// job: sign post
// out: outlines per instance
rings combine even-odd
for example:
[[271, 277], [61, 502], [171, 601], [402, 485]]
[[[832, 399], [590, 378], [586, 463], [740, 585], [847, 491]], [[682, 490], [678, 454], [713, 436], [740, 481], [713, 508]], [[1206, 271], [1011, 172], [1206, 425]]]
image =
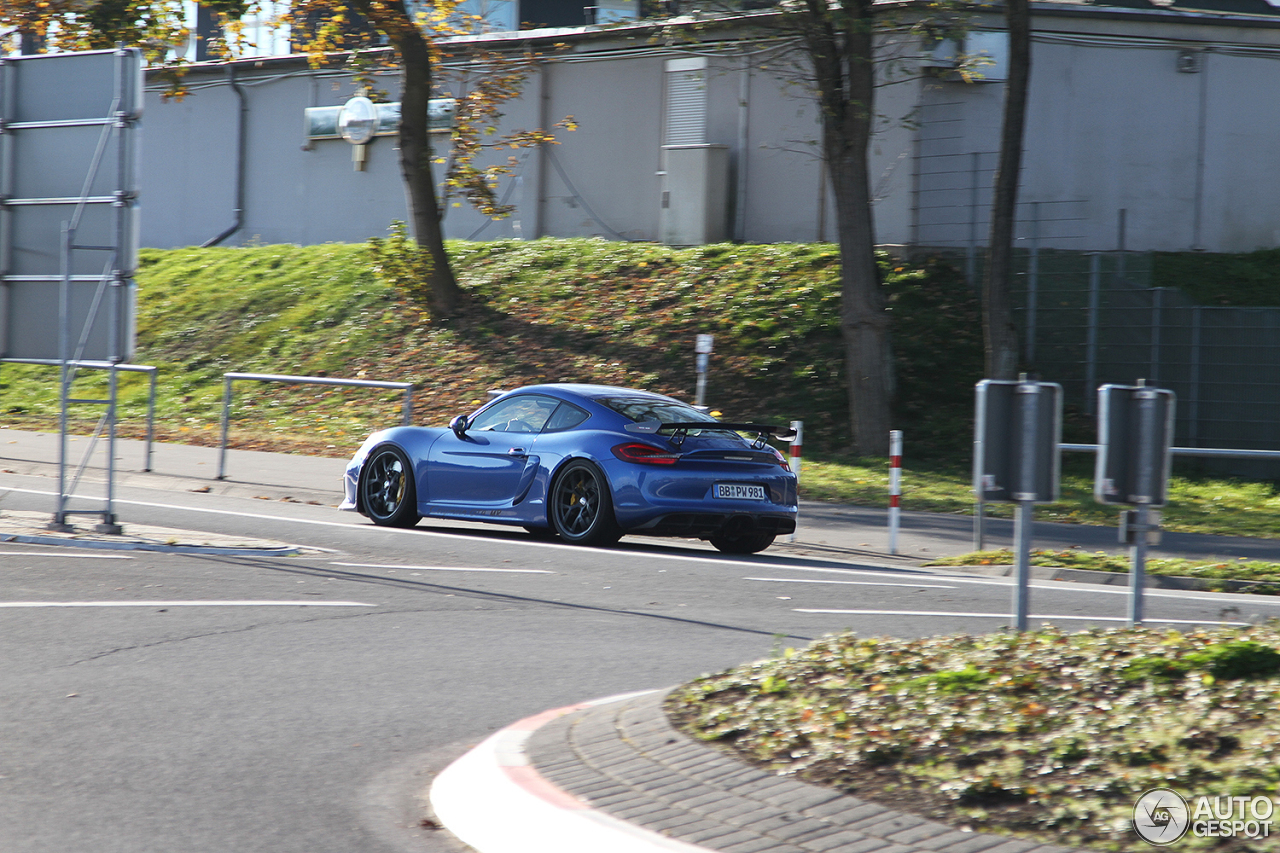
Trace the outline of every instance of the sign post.
[[[71, 515], [100, 515], [97, 532], [120, 534], [113, 507], [118, 378], [118, 365], [128, 360], [135, 347], [136, 283], [139, 211], [137, 202], [140, 153], [139, 128], [144, 98], [144, 58], [135, 48], [0, 58], [0, 287], [0, 358], [55, 360], [60, 364], [59, 492], [50, 529], [71, 530]], [[107, 436], [105, 499], [102, 509], [70, 509], [69, 504], [81, 473], [68, 486], [68, 409], [73, 403], [105, 407], [78, 471], [84, 472], [100, 434]], [[94, 399], [72, 396], [72, 385], [82, 365], [95, 359], [110, 363], [106, 398]]]
[[1016, 630], [1027, 630], [1029, 615], [1030, 552], [1034, 504], [1057, 501], [1060, 489], [1060, 443], [1062, 416], [1062, 390], [1059, 384], [1029, 381], [1024, 377], [1017, 381], [983, 380], [976, 386], [975, 440], [973, 489], [979, 502], [1002, 501], [1015, 503], [1015, 582], [1011, 599]]
[[695, 350], [697, 358], [696, 362], [697, 380], [695, 400], [695, 405], [700, 407], [704, 405], [706, 386], [706, 375], [708, 371], [710, 355], [713, 351], [713, 334], [697, 334]]
[[1095, 500], [1105, 504], [1123, 504], [1135, 507], [1133, 511], [1121, 511], [1120, 542], [1131, 545], [1131, 562], [1129, 624], [1140, 625], [1144, 617], [1145, 560], [1147, 547], [1158, 531], [1158, 515], [1152, 509], [1164, 506], [1171, 463], [1171, 447], [1174, 428], [1175, 396], [1172, 391], [1153, 387], [1140, 380], [1136, 386], [1105, 385], [1098, 388], [1098, 450], [1095, 474]]

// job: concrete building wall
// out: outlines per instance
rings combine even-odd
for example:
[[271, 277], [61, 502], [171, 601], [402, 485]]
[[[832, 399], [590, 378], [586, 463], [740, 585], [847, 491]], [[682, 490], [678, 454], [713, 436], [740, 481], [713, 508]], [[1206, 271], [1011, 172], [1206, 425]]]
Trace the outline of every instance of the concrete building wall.
[[[1019, 216], [1019, 245], [1085, 250], [1169, 250], [1243, 251], [1280, 244], [1280, 133], [1280, 21], [1166, 12], [1103, 11], [1050, 3], [1038, 4]], [[673, 190], [665, 173], [669, 60], [705, 59], [705, 143], [728, 149], [726, 235], [750, 242], [835, 240], [834, 211], [816, 146], [820, 129], [814, 101], [787, 73], [746, 63], [739, 47], [700, 52], [688, 46], [662, 47], [614, 30], [581, 40], [531, 75], [521, 98], [506, 105], [501, 130], [549, 126], [571, 114], [579, 129], [557, 132], [558, 145], [492, 155], [518, 161], [498, 187], [499, 198], [517, 208], [510, 218], [490, 221], [467, 206], [446, 205], [446, 233], [461, 238], [584, 236], [653, 241], [661, 238], [664, 202]], [[349, 76], [310, 71], [300, 59], [237, 63], [235, 89], [225, 67], [197, 67], [188, 75], [194, 92], [183, 101], [164, 101], [158, 86], [150, 88], [144, 125], [143, 244], [162, 247], [204, 243], [230, 227], [236, 216], [237, 124], [243, 94], [246, 120], [244, 223], [226, 243], [359, 241], [385, 233], [390, 221], [408, 219], [394, 136], [371, 142], [364, 171], [353, 170], [351, 146], [340, 140], [305, 140], [304, 107], [341, 104], [353, 93]], [[1002, 109], [1003, 77], [968, 83], [937, 69], [878, 89], [879, 132], [870, 152], [878, 240], [883, 243], [962, 248], [985, 244]], [[973, 26], [983, 32], [999, 32], [999, 16], [978, 16]], [[389, 73], [381, 87], [398, 98], [399, 80]]]

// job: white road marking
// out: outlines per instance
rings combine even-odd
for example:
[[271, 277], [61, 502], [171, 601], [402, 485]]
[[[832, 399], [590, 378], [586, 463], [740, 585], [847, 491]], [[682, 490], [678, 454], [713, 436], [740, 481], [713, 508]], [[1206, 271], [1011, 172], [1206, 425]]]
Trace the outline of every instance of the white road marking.
[[951, 585], [918, 583], [910, 582], [866, 581], [813, 579], [748, 577], [743, 580], [752, 581], [786, 583], [817, 584], [856, 585], [881, 586], [909, 586], [915, 588], [953, 589], [959, 588]]
[[47, 557], [97, 559], [116, 559], [131, 560], [136, 558], [130, 555], [99, 553], [67, 552], [42, 552], [20, 551], [0, 551], [0, 557], [10, 556], [27, 557]]
[[441, 566], [422, 566], [391, 564], [376, 564], [337, 562], [331, 562], [330, 565], [345, 567], [386, 570], [425, 571], [436, 572], [470, 572], [493, 573], [530, 573], [553, 574], [551, 570], [508, 568], [457, 567]]
[[[941, 579], [958, 584], [1010, 586], [1014, 579], [973, 578], [939, 573], [922, 573], [916, 576], [902, 572], [798, 566], [789, 564], [738, 560], [716, 559], [709, 552], [708, 557], [650, 552], [633, 552], [622, 549], [609, 549], [610, 556], [629, 556], [648, 560], [659, 559], [704, 563], [710, 562], [717, 566], [746, 566], [794, 571], [891, 578], [910, 585], [914, 577]], [[368, 524], [292, 518], [253, 513], [150, 502], [116, 499], [116, 503], [135, 506], [248, 518], [267, 521], [341, 528], [387, 534], [450, 539], [457, 539], [460, 534], [422, 530], [385, 527]], [[1171, 598], [1185, 601], [1246, 602], [1255, 606], [1280, 606], [1280, 598], [1245, 594], [1219, 593], [1196, 595], [1186, 592], [1158, 592], [1148, 588], [1143, 595], [1150, 598]], [[1029, 588], [1049, 591], [1130, 595], [1127, 587], [1111, 587], [1095, 584], [1061, 582], [1053, 585], [1033, 584]], [[522, 546], [584, 553], [582, 546], [536, 541], [531, 538], [520, 542]], [[5, 487], [0, 491], [57, 497], [55, 492]]]
[[[986, 618], [1013, 619], [1010, 613], [924, 611], [825, 609], [795, 608], [793, 612], [819, 614], [856, 615], [871, 615], [937, 617]], [[1080, 616], [1076, 615], [1046, 615], [1030, 614], [1028, 618], [1039, 620], [1066, 620], [1116, 622], [1129, 622], [1127, 617]], [[1174, 624], [1207, 624], [1241, 626], [1247, 626], [1252, 623], [1205, 619], [1160, 619], [1144, 618], [1144, 622], [1154, 622]]]
[[0, 602], [0, 608], [59, 608], [104, 607], [248, 607], [261, 606], [284, 607], [376, 607], [376, 604], [342, 601], [209, 600], [198, 601], [96, 601], [46, 602]]

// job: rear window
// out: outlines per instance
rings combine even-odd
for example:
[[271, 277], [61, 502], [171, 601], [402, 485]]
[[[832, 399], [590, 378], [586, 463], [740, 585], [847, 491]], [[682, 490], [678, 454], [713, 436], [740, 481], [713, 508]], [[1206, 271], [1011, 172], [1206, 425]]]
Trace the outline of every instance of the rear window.
[[642, 397], [603, 397], [596, 401], [635, 422], [658, 421], [669, 423], [692, 422], [703, 422], [716, 423], [715, 419], [693, 407], [677, 401]]
[[686, 434], [694, 436], [710, 433], [737, 438], [742, 438], [735, 430], [714, 427], [720, 422], [708, 414], [679, 401], [637, 397], [613, 397], [597, 399], [600, 403], [611, 409], [636, 422], [657, 421], [664, 423], [708, 423], [707, 429], [689, 429]]

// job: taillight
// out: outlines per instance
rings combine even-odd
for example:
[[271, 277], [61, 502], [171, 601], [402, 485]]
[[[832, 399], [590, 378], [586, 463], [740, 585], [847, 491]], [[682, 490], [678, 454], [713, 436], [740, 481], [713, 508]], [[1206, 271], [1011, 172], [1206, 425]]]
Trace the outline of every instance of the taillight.
[[629, 443], [613, 447], [612, 452], [618, 459], [632, 463], [656, 465], [669, 465], [674, 464], [682, 454], [669, 452], [643, 443]]
[[787, 458], [778, 450], [771, 446], [769, 448], [774, 455], [776, 462], [787, 471], [791, 471]]

